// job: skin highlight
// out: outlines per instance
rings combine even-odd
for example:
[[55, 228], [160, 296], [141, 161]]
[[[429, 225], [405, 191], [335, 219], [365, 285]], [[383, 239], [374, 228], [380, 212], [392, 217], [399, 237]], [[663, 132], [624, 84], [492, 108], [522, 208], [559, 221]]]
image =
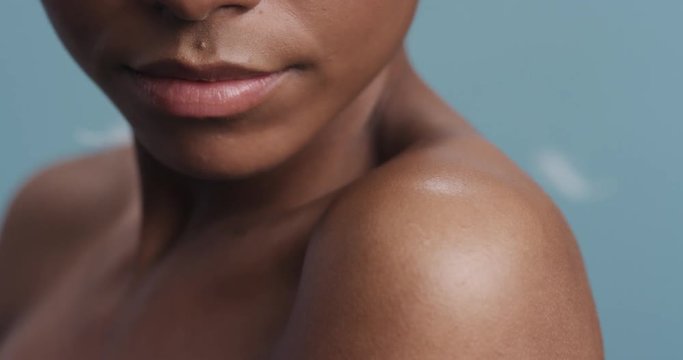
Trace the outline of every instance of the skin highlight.
[[[40, 358], [51, 359], [443, 359], [447, 358], [594, 359], [603, 358], [599, 323], [578, 246], [559, 210], [533, 181], [425, 84], [412, 68], [403, 43], [418, 1], [372, 0], [104, 0], [96, 2], [42, 0], [48, 15], [69, 53], [126, 117], [135, 135], [131, 145], [59, 163], [33, 176], [15, 198], [0, 235], [0, 360]], [[284, 72], [281, 81], [256, 106], [232, 116], [180, 117], [145, 102], [131, 90], [131, 74], [143, 65], [169, 59], [194, 66], [223, 63], [264, 72]]]

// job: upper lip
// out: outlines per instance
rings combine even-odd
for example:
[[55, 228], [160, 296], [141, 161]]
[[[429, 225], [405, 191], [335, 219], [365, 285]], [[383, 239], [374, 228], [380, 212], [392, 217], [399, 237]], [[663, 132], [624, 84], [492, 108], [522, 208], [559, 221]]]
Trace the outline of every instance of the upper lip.
[[207, 82], [224, 81], [264, 76], [272, 72], [251, 69], [247, 67], [231, 63], [223, 62], [217, 62], [201, 64], [193, 64], [173, 59], [165, 59], [138, 66], [129, 66], [128, 68], [134, 71], [148, 76], [178, 79], [190, 81], [203, 81]]

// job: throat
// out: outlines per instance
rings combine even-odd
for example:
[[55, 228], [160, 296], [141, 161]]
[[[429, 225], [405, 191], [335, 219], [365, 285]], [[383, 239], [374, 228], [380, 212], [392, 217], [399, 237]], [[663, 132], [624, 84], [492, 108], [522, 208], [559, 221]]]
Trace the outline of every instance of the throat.
[[137, 274], [143, 273], [161, 259], [180, 239], [188, 222], [191, 206], [190, 196], [180, 177], [154, 159], [140, 144], [135, 144], [138, 165], [140, 193], [138, 197], [139, 221], [134, 267]]

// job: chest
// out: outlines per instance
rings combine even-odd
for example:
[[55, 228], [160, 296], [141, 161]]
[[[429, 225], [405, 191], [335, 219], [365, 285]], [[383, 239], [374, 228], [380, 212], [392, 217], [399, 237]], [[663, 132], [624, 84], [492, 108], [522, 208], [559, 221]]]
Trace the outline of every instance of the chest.
[[[189, 246], [162, 260], [143, 276], [135, 276], [125, 251], [119, 251], [116, 256], [111, 256], [111, 248], [100, 248], [84, 254], [50, 291], [46, 293], [14, 329], [0, 349], [0, 360], [22, 360], [43, 359], [60, 360], [101, 359], [105, 360], [168, 359], [266, 359], [282, 334], [295, 297], [304, 247], [294, 245], [305, 243], [305, 238], [280, 239], [277, 243], [290, 245], [263, 247], [261, 252], [248, 249], [250, 243], [229, 249], [217, 245]], [[267, 243], [273, 239], [248, 239], [252, 243]]]

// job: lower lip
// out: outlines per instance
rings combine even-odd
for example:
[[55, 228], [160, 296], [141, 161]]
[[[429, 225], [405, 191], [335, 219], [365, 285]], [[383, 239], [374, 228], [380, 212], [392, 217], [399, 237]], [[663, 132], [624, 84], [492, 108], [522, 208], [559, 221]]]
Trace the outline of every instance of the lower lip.
[[238, 115], [258, 106], [273, 89], [282, 77], [284, 72], [269, 73], [248, 78], [210, 82], [148, 76], [137, 72], [132, 72], [133, 87], [140, 98], [148, 104], [170, 115], [182, 117], [204, 118], [209, 117], [228, 117]]

